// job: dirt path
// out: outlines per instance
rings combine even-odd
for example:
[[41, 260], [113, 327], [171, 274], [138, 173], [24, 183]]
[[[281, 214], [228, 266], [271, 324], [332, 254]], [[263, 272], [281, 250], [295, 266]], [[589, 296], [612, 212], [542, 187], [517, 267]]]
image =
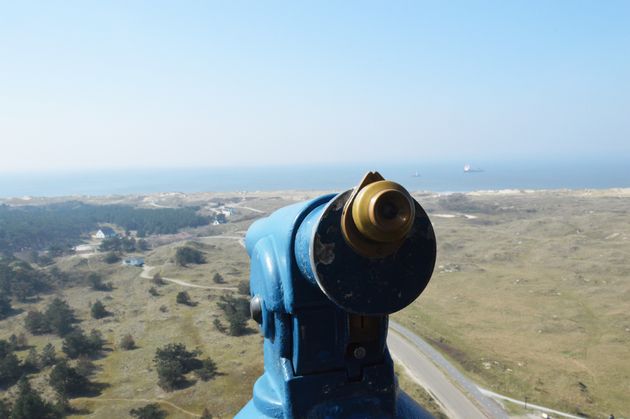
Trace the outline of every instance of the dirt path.
[[[173, 283], [183, 286], [193, 288], [213, 290], [229, 290], [233, 291], [237, 290], [237, 287], [229, 286], [206, 286], [194, 284], [178, 279], [162, 277], [162, 280]], [[155, 267], [147, 265], [144, 265], [140, 277], [146, 279], [151, 279], [154, 277], [149, 273]]]
[[178, 411], [193, 417], [201, 417], [201, 415], [187, 410], [172, 403], [166, 400], [156, 399], [143, 399], [121, 398], [97, 398], [82, 397], [78, 398], [72, 399], [73, 402], [120, 402], [118, 401], [129, 402], [154, 403], [163, 404], [172, 407]]
[[244, 249], [245, 247], [245, 240], [244, 236], [219, 235], [215, 236], [206, 236], [198, 237], [195, 239], [200, 240], [206, 240], [219, 239], [236, 240]]

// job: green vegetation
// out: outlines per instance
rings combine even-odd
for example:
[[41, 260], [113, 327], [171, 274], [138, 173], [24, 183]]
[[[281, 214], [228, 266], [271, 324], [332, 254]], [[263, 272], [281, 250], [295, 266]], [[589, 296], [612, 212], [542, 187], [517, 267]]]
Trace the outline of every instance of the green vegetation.
[[158, 375], [158, 383], [164, 390], [171, 391], [186, 384], [185, 374], [202, 367], [203, 363], [195, 357], [199, 356], [199, 351], [188, 351], [184, 344], [179, 343], [175, 344], [169, 344], [156, 350], [154, 361]]
[[201, 367], [195, 370], [195, 374], [203, 381], [207, 381], [213, 378], [217, 375], [217, 366], [215, 362], [210, 358], [206, 358], [202, 360]]
[[54, 345], [49, 342], [43, 348], [41, 352], [39, 360], [39, 364], [40, 368], [44, 368], [48, 366], [54, 365], [56, 363], [57, 359], [56, 353]]
[[98, 291], [110, 291], [114, 288], [111, 283], [104, 283], [101, 275], [97, 273], [93, 272], [88, 275], [88, 281], [92, 289]]
[[74, 368], [70, 367], [67, 361], [61, 359], [52, 370], [49, 377], [49, 383], [60, 399], [65, 400], [72, 396], [84, 393], [90, 383], [88, 379]]
[[13, 311], [10, 298], [3, 292], [0, 292], [0, 320], [1, 320], [11, 315]]
[[223, 284], [225, 281], [223, 277], [220, 273], [219, 274], [218, 272], [214, 274], [212, 278], [212, 281], [217, 284]]
[[166, 283], [162, 277], [160, 273], [155, 273], [152, 279], [152, 283], [158, 286], [162, 286], [167, 284]]
[[54, 406], [50, 403], [45, 401], [31, 386], [27, 378], [23, 377], [20, 381], [18, 387], [18, 395], [11, 409], [10, 419], [31, 419], [35, 418], [42, 419], [58, 419], [64, 417], [60, 408]]
[[182, 291], [177, 294], [176, 299], [176, 303], [181, 304], [189, 306], [194, 306], [197, 304], [196, 303], [192, 301], [189, 294], [185, 291]]
[[[136, 240], [134, 237], [111, 237], [103, 240], [98, 249], [103, 252], [110, 252], [110, 254], [115, 256], [118, 254], [128, 252], [142, 252], [148, 250], [148, 245], [145, 239]], [[115, 262], [107, 262], [111, 264]], [[111, 261], [113, 258], [109, 257]]]
[[201, 264], [205, 263], [205, 259], [202, 252], [192, 247], [186, 246], [177, 249], [175, 256], [175, 261], [177, 265], [182, 266], [186, 266], [189, 264]]
[[95, 319], [100, 319], [105, 317], [109, 315], [109, 313], [106, 309], [104, 305], [100, 300], [96, 300], [96, 301], [91, 307], [91, 316]]
[[160, 408], [157, 403], [152, 403], [139, 408], [130, 409], [129, 414], [132, 416], [139, 419], [163, 419], [167, 417], [167, 412]]
[[[228, 334], [232, 336], [240, 336], [248, 333], [247, 322], [250, 316], [249, 307], [249, 300], [241, 297], [235, 297], [231, 295], [221, 296], [220, 300], [217, 304], [219, 308], [223, 311], [226, 316], [230, 326], [227, 329]], [[215, 325], [220, 330], [225, 329], [218, 320], [218, 327], [215, 321]]]
[[122, 259], [121, 258], [115, 251], [109, 251], [104, 258], [104, 262], [108, 263], [109, 264], [113, 264], [118, 262]]
[[81, 329], [77, 328], [67, 335], [63, 341], [62, 351], [71, 359], [75, 359], [82, 355], [89, 356], [94, 356], [99, 354], [102, 350], [105, 342], [102, 337], [101, 333], [94, 329], [91, 331], [89, 336], [84, 333]]
[[18, 359], [14, 352], [13, 346], [8, 342], [4, 340], [0, 340], [0, 385], [3, 386], [12, 384], [22, 375], [22, 368]]
[[[0, 258], [0, 294], [5, 301], [11, 296], [14, 296], [18, 301], [23, 302], [39, 293], [49, 291], [51, 288], [49, 284], [52, 280], [49, 275], [32, 267], [29, 263], [13, 258], [8, 257], [6, 258]], [[11, 312], [5, 312], [7, 316]]]
[[136, 348], [136, 343], [131, 334], [127, 334], [122, 337], [122, 338], [119, 344], [119, 348], [125, 350], [132, 350]]
[[66, 302], [58, 298], [54, 298], [44, 313], [36, 311], [29, 311], [25, 319], [25, 328], [35, 335], [53, 332], [62, 338], [73, 330], [73, 325], [76, 321], [73, 311]]
[[38, 206], [16, 206], [0, 205], [0, 251], [8, 254], [26, 249], [42, 250], [54, 246], [53, 256], [57, 256], [76, 243], [86, 234], [97, 229], [99, 224], [107, 223], [115, 224], [127, 230], [137, 231], [140, 237], [151, 234], [172, 234], [185, 227], [195, 227], [208, 224], [211, 218], [198, 215], [196, 207], [147, 209], [121, 205], [94, 205], [74, 201]]

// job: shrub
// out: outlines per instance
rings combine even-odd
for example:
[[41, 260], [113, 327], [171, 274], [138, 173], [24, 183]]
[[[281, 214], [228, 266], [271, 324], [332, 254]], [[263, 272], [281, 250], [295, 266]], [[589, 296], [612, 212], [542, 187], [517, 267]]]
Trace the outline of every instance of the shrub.
[[200, 369], [195, 370], [195, 374], [203, 381], [207, 381], [215, 377], [217, 373], [217, 368], [216, 364], [212, 359], [208, 357], [201, 361], [202, 364]]
[[123, 336], [119, 344], [119, 347], [124, 350], [131, 350], [135, 348], [136, 346], [135, 341], [132, 336], [131, 334], [126, 334], [128, 335]]
[[184, 374], [201, 367], [203, 363], [195, 357], [200, 353], [197, 351], [188, 351], [183, 343], [169, 344], [156, 350], [154, 361], [158, 375], [158, 384], [164, 389], [169, 391], [174, 389], [181, 385], [185, 380]]
[[156, 403], [151, 403], [139, 408], [130, 409], [129, 414], [132, 416], [139, 419], [163, 419], [167, 417], [167, 412], [160, 408], [160, 406]]
[[95, 319], [100, 319], [107, 316], [109, 314], [102, 302], [98, 300], [92, 305], [91, 310], [91, 316]]
[[225, 313], [229, 323], [228, 333], [232, 336], [241, 336], [247, 332], [247, 322], [250, 316], [249, 309], [249, 302], [247, 299], [240, 297], [234, 297], [230, 295], [228, 296], [222, 296], [217, 304], [221, 310]]
[[213, 324], [218, 331], [222, 333], [226, 333], [226, 331], [227, 331], [225, 327], [218, 318], [215, 318], [213, 322]]
[[110, 291], [114, 288], [113, 287], [111, 283], [103, 283], [102, 278], [99, 274], [95, 273], [91, 273], [88, 277], [88, 281], [90, 284], [92, 289], [98, 291]]
[[219, 273], [215, 273], [212, 279], [214, 283], [220, 284], [224, 283], [224, 279], [222, 275]]
[[185, 266], [189, 264], [200, 264], [205, 263], [205, 259], [203, 255], [200, 251], [188, 246], [184, 246], [177, 249], [175, 259], [176, 264], [181, 266]]
[[162, 286], [166, 284], [166, 283], [163, 278], [162, 278], [160, 273], [155, 273], [152, 279], [152, 283], [158, 286]]
[[176, 302], [179, 304], [188, 305], [188, 306], [192, 306], [197, 305], [191, 299], [189, 295], [186, 291], [182, 291], [177, 294], [176, 298]]
[[96, 330], [92, 330], [89, 336], [86, 336], [81, 329], [77, 329], [67, 335], [63, 342], [62, 347], [63, 352], [70, 358], [73, 359], [77, 358], [82, 355], [91, 356], [95, 355], [101, 351], [105, 342], [102, 338], [102, 335]]
[[60, 360], [52, 370], [49, 376], [49, 384], [61, 398], [67, 398], [72, 395], [78, 394], [85, 390], [90, 381], [84, 376], [78, 373], [76, 369], [69, 366], [66, 360]]

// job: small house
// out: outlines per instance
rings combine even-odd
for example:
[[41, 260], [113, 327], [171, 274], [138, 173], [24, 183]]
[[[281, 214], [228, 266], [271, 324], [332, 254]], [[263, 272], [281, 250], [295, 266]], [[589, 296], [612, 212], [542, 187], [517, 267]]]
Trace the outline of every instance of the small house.
[[227, 207], [225, 207], [220, 210], [220, 213], [224, 215], [225, 217], [229, 217], [235, 214], [235, 210], [233, 208]]
[[97, 232], [95, 235], [96, 238], [101, 239], [116, 237], [117, 237], [117, 233], [110, 227], [101, 227]]
[[127, 258], [122, 261], [122, 265], [127, 266], [142, 267], [144, 264], [144, 259], [142, 258]]

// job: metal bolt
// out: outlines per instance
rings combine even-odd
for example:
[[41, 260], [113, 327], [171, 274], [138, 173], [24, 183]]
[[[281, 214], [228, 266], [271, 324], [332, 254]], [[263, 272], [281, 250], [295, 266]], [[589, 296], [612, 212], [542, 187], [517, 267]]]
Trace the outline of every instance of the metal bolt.
[[360, 347], [355, 348], [353, 352], [354, 357], [357, 359], [363, 359], [366, 355], [366, 350], [364, 347], [358, 346]]
[[262, 301], [260, 297], [258, 296], [254, 296], [250, 301], [250, 312], [251, 318], [257, 322], [258, 324], [262, 324]]

